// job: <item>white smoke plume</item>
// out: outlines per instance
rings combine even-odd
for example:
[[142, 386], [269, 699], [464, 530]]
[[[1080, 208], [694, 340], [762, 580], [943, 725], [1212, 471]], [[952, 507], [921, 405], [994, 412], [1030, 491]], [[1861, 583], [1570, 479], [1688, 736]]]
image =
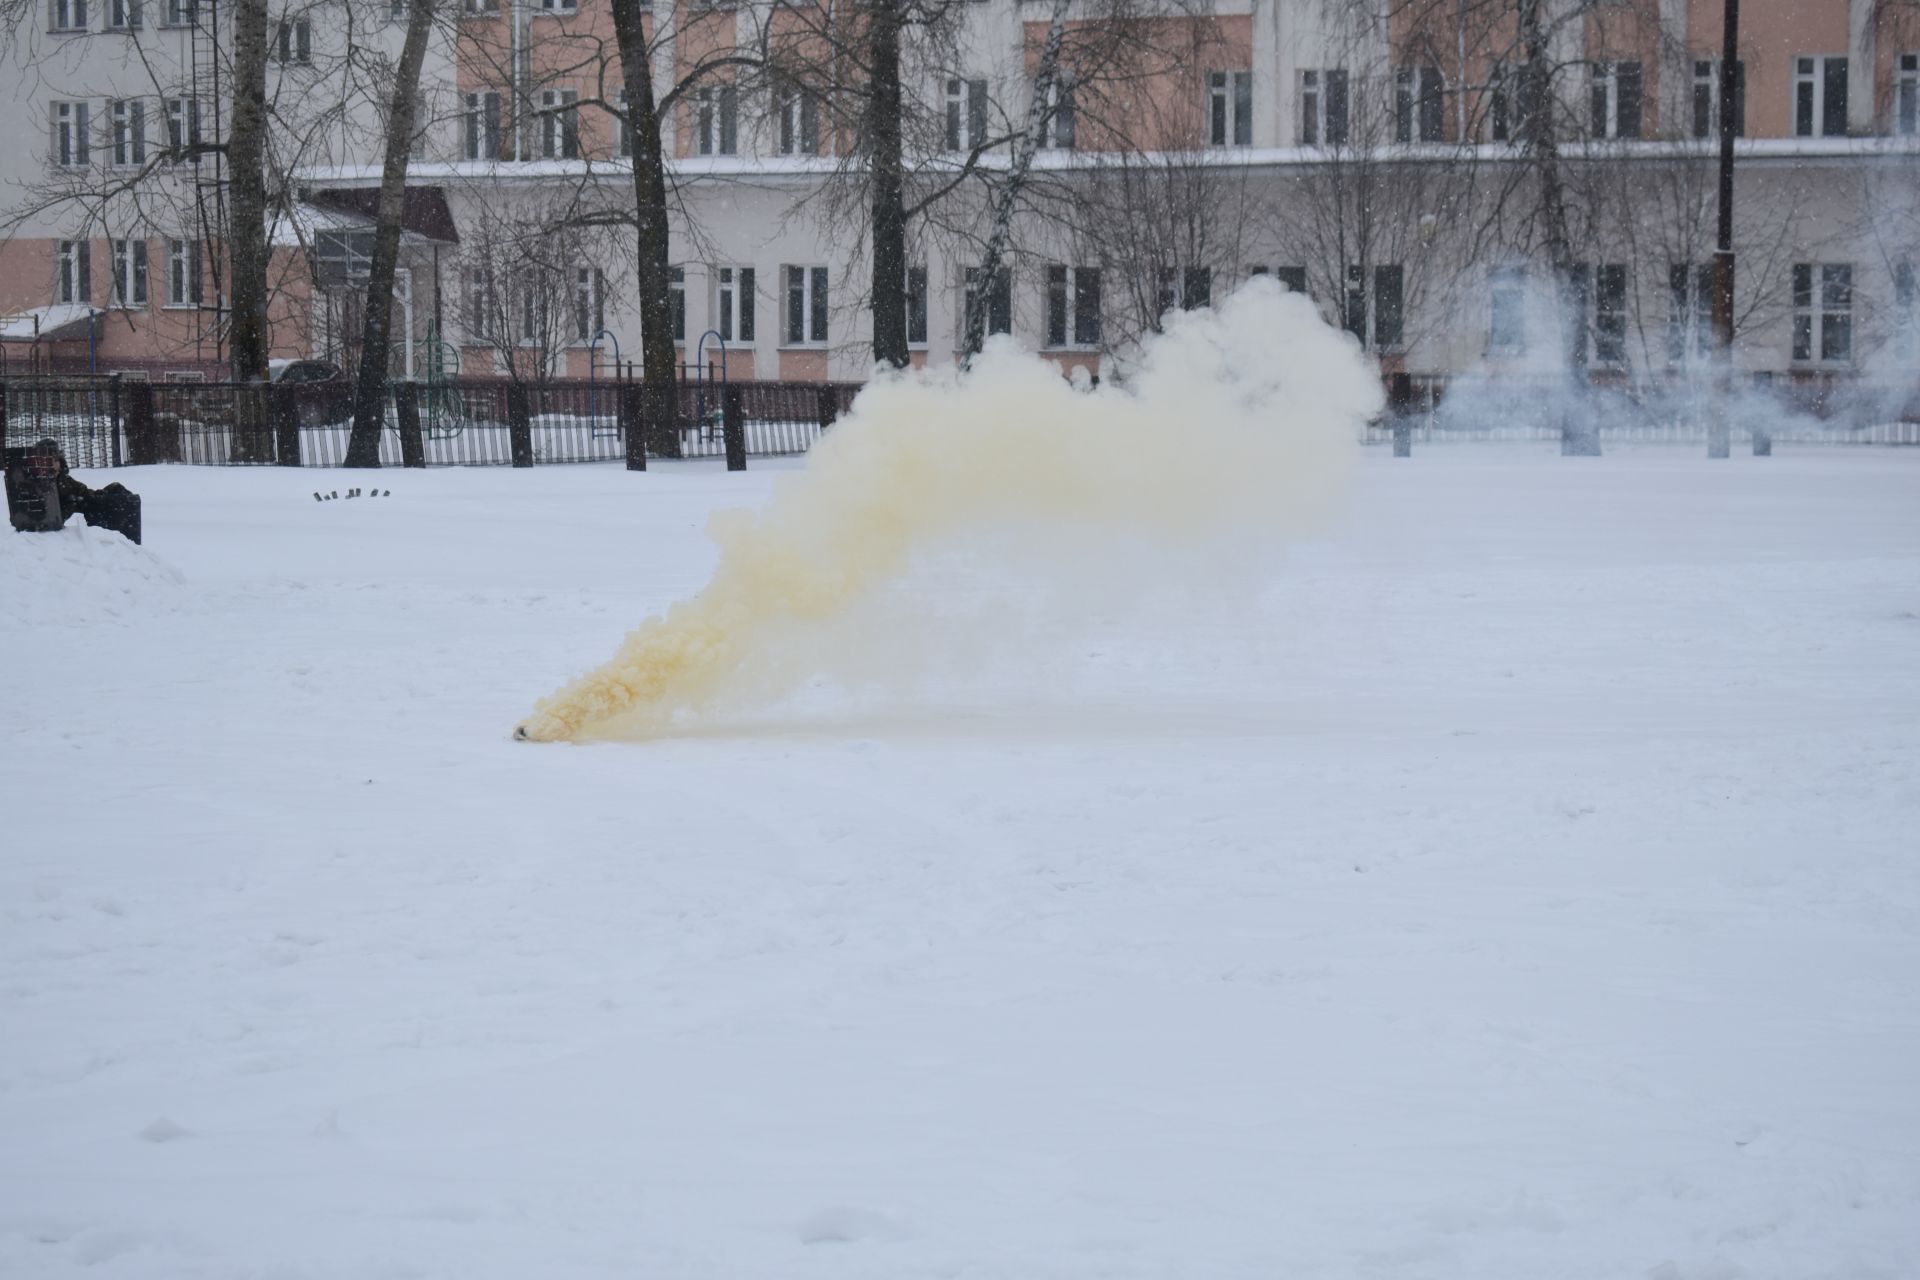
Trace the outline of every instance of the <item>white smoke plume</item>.
[[[905, 572], [914, 559], [953, 539], [983, 539], [1007, 555], [1030, 542], [992, 538], [996, 530], [1055, 531], [1062, 546], [1087, 547], [1089, 536], [1125, 536], [1198, 551], [1231, 542], [1270, 542], [1308, 529], [1336, 493], [1363, 424], [1382, 408], [1380, 377], [1349, 336], [1324, 324], [1308, 300], [1256, 279], [1215, 309], [1172, 316], [1166, 332], [1149, 340], [1125, 386], [1075, 387], [1052, 364], [1004, 344], [991, 344], [971, 369], [876, 379], [810, 455], [805, 470], [779, 478], [763, 510], [720, 513], [710, 525], [721, 558], [707, 586], [629, 634], [611, 661], [541, 702], [514, 734], [535, 741], [652, 736], [712, 705], [783, 636], [841, 618]], [[755, 696], [778, 696], [759, 671]], [[780, 679], [797, 683], [807, 674], [784, 666]]]

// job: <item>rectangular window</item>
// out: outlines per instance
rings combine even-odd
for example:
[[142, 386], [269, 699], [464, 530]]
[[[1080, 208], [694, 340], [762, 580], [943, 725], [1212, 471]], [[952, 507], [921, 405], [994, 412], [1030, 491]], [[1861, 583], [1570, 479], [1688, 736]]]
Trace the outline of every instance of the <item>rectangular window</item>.
[[1040, 127], [1040, 147], [1047, 149], [1071, 150], [1075, 147], [1076, 135], [1075, 103], [1072, 83], [1063, 71], [1056, 71], [1055, 77], [1046, 90], [1043, 117]]
[[1100, 272], [1098, 268], [1057, 265], [1048, 267], [1047, 325], [1046, 340], [1049, 347], [1097, 347], [1100, 342]]
[[734, 155], [737, 151], [737, 87], [730, 84], [702, 87], [696, 94], [696, 127], [697, 149], [700, 155]]
[[1342, 326], [1358, 340], [1364, 350], [1368, 347], [1367, 303], [1368, 299], [1364, 270], [1359, 264], [1349, 264], [1345, 272], [1345, 295], [1342, 308]]
[[1270, 275], [1284, 285], [1288, 291], [1303, 294], [1307, 293], [1306, 270], [1303, 266], [1285, 266], [1271, 267], [1260, 265], [1252, 268], [1250, 272], [1252, 276], [1261, 277]]
[[1593, 340], [1593, 357], [1597, 363], [1610, 366], [1623, 365], [1626, 359], [1628, 279], [1626, 266], [1619, 264], [1602, 264], [1595, 273]]
[[686, 339], [686, 312], [685, 267], [675, 266], [668, 269], [668, 295], [671, 332], [673, 340], [677, 343], [684, 343]]
[[[994, 274], [985, 302], [983, 334], [987, 336], [1012, 333], [1012, 277], [1010, 267], [1001, 267]], [[978, 267], [968, 267], [965, 272], [964, 293], [963, 340], [973, 329], [976, 310], [981, 304]]]
[[56, 259], [55, 302], [69, 304], [85, 304], [91, 302], [91, 265], [90, 242], [85, 240], [62, 240], [57, 243]]
[[776, 141], [778, 153], [785, 155], [815, 155], [819, 154], [818, 98], [804, 88], [789, 84], [778, 89], [776, 100]]
[[589, 345], [605, 327], [605, 280], [601, 270], [588, 264], [575, 268], [573, 307], [573, 326], [576, 342]]
[[57, 32], [87, 31], [89, 23], [88, 0], [50, 0], [50, 29]]
[[1912, 360], [1917, 352], [1915, 344], [1917, 311], [1916, 276], [1914, 265], [1911, 261], [1900, 261], [1894, 268], [1894, 333], [1896, 354], [1906, 360]]
[[465, 328], [468, 341], [476, 344], [488, 342], [498, 330], [498, 299], [491, 275], [484, 267], [475, 266], [469, 269], [467, 276]]
[[538, 7], [541, 11], [551, 13], [572, 13], [577, 11], [577, 0], [538, 0]]
[[970, 151], [983, 144], [987, 135], [988, 113], [987, 81], [983, 79], [963, 79], [953, 78], [946, 81], [945, 108], [945, 132], [946, 148], [951, 151]]
[[1642, 132], [1642, 67], [1639, 61], [1602, 61], [1591, 64], [1590, 128], [1593, 138], [1638, 139]]
[[191, 98], [171, 98], [165, 104], [167, 119], [167, 144], [170, 157], [176, 162], [199, 163], [198, 149], [202, 143], [200, 122], [201, 116], [199, 100]]
[[90, 104], [83, 101], [57, 101], [52, 104], [52, 132], [50, 156], [55, 165], [63, 167], [86, 167], [90, 158]]
[[143, 238], [114, 239], [113, 248], [114, 302], [116, 306], [131, 308], [146, 306], [148, 301], [148, 244]]
[[164, 17], [164, 25], [172, 27], [187, 26], [191, 25], [196, 21], [198, 12], [197, 0], [165, 0]]
[[467, 14], [492, 14], [498, 11], [499, 5], [499, 0], [462, 0], [461, 11]]
[[1518, 272], [1500, 272], [1491, 279], [1490, 304], [1489, 351], [1495, 354], [1516, 354], [1526, 350], [1525, 277]]
[[1794, 59], [1794, 135], [1800, 137], [1845, 136], [1847, 132], [1848, 100], [1848, 59], [1843, 56], [1799, 56]]
[[1920, 53], [1906, 53], [1898, 56], [1894, 103], [1893, 129], [1897, 134], [1910, 136], [1920, 132]]
[[469, 160], [493, 160], [501, 157], [502, 145], [501, 114], [501, 95], [497, 92], [472, 92], [465, 95], [466, 108], [463, 123], [464, 156]]
[[1349, 76], [1346, 70], [1336, 68], [1300, 71], [1301, 93], [1300, 140], [1303, 145], [1338, 146], [1345, 145], [1349, 137]]
[[1712, 302], [1713, 288], [1713, 268], [1711, 264], [1671, 264], [1669, 270], [1668, 358], [1675, 363], [1681, 363], [1695, 357], [1704, 357], [1713, 350]]
[[313, 268], [317, 282], [326, 287], [364, 284], [371, 272], [375, 235], [373, 230], [321, 230], [315, 232], [313, 242]]
[[828, 340], [828, 268], [789, 265], [783, 268], [786, 289], [785, 346], [824, 345]]
[[1437, 142], [1443, 139], [1444, 83], [1440, 69], [1430, 66], [1398, 68], [1395, 81], [1395, 140], [1400, 143]]
[[112, 101], [110, 106], [113, 164], [118, 167], [136, 167], [146, 162], [145, 103], [138, 99]]
[[1250, 71], [1211, 71], [1208, 76], [1208, 144], [1215, 147], [1250, 146], [1252, 130], [1252, 79]]
[[[1701, 59], [1693, 63], [1692, 136], [1697, 139], [1717, 138], [1719, 118], [1716, 110], [1720, 93], [1720, 61]], [[1744, 61], [1735, 61], [1734, 70], [1732, 125], [1736, 137], [1744, 137], [1745, 97]]]
[[723, 342], [751, 345], [755, 338], [755, 268], [724, 266], [715, 269], [716, 297], [716, 328]]
[[1850, 264], [1821, 264], [1820, 271], [1819, 317], [1820, 321], [1820, 360], [1830, 362], [1846, 362], [1852, 359], [1852, 269]]
[[929, 285], [928, 268], [924, 265], [909, 266], [907, 282], [907, 333], [909, 346], [925, 347], [928, 343]]
[[168, 286], [167, 305], [174, 307], [198, 307], [202, 301], [203, 268], [200, 242], [195, 240], [168, 239]]
[[108, 0], [107, 15], [107, 29], [131, 31], [140, 29], [143, 25], [144, 11], [143, 0]]
[[621, 158], [632, 159], [634, 152], [634, 138], [629, 116], [629, 91], [622, 87], [618, 95], [619, 116], [614, 120], [617, 153]]
[[274, 43], [271, 50], [274, 60], [283, 65], [310, 65], [312, 51], [310, 21], [304, 18], [279, 21]]
[[562, 159], [576, 159], [580, 156], [577, 92], [573, 90], [549, 90], [541, 91], [541, 153], [543, 158]]
[[1402, 345], [1404, 334], [1404, 269], [1400, 264], [1377, 265], [1373, 272], [1373, 308], [1372, 323], [1375, 349], [1381, 351], [1395, 350]]

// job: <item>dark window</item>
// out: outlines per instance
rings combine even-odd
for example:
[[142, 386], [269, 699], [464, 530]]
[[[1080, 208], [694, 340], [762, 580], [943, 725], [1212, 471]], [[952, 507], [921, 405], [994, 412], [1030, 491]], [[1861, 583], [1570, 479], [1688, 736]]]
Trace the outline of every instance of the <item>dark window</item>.
[[929, 302], [928, 269], [923, 265], [908, 268], [907, 293], [907, 334], [909, 345], [923, 345], [927, 344]]

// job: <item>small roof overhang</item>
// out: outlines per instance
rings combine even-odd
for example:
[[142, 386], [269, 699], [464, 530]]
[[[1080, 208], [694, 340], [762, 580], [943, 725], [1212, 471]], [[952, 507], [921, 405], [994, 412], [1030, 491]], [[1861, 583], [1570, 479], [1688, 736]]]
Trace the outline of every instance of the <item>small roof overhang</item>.
[[79, 340], [87, 337], [92, 319], [104, 312], [85, 303], [40, 306], [0, 318], [0, 341], [53, 342]]

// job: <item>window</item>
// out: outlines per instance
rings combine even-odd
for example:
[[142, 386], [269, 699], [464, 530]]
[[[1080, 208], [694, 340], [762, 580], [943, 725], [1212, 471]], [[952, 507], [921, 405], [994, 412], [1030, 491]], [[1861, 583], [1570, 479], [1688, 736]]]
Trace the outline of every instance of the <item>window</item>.
[[350, 285], [364, 283], [370, 275], [374, 248], [375, 232], [371, 230], [322, 230], [315, 233], [313, 243], [314, 271], [316, 282], [324, 286]]
[[1841, 56], [1801, 56], [1794, 59], [1794, 133], [1796, 137], [1845, 136], [1847, 129], [1848, 58]]
[[107, 15], [107, 27], [111, 30], [137, 31], [143, 26], [144, 10], [143, 0], [108, 0]]
[[541, 154], [543, 158], [576, 159], [580, 156], [577, 101], [578, 95], [574, 90], [548, 90], [541, 91]]
[[484, 267], [476, 266], [468, 270], [467, 277], [465, 329], [468, 342], [483, 343], [489, 341], [497, 331], [498, 311], [498, 299], [491, 275]]
[[[1795, 264], [1792, 268], [1792, 303], [1793, 307], [1792, 360], [1811, 361], [1816, 357], [1823, 362], [1849, 362], [1852, 357], [1852, 268], [1850, 264]], [[1818, 290], [1816, 294], [1816, 267]]]
[[1303, 70], [1301, 76], [1301, 143], [1305, 145], [1342, 146], [1349, 140], [1349, 75], [1345, 69]]
[[1251, 268], [1250, 275], [1260, 277], [1271, 275], [1282, 283], [1291, 292], [1303, 294], [1307, 293], [1306, 270], [1303, 266], [1282, 266], [1270, 268], [1263, 265]]
[[1524, 275], [1508, 271], [1495, 274], [1490, 283], [1490, 302], [1489, 351], [1495, 354], [1515, 354], [1526, 350], [1526, 299]]
[[113, 101], [110, 106], [113, 164], [120, 167], [134, 167], [144, 164], [146, 160], [145, 103], [139, 99]]
[[1920, 300], [1916, 294], [1916, 273], [1912, 261], [1900, 261], [1894, 268], [1894, 338], [1896, 354], [1906, 360], [1912, 360], [1916, 353], [1916, 302]]
[[308, 19], [281, 20], [278, 26], [272, 53], [274, 60], [283, 65], [306, 65], [311, 63], [311, 27]]
[[671, 334], [675, 343], [685, 343], [686, 333], [685, 267], [675, 266], [668, 269], [668, 294]]
[[545, 320], [540, 277], [535, 271], [528, 269], [520, 272], [518, 276], [518, 300], [520, 321], [518, 337], [522, 345], [539, 346]]
[[[1720, 91], [1719, 76], [1721, 64], [1718, 60], [1696, 60], [1693, 65], [1692, 136], [1697, 139], [1717, 138], [1719, 119], [1716, 109]], [[1734, 70], [1732, 125], [1735, 136], [1744, 136], [1745, 98], [1744, 61], [1735, 61]]]
[[1342, 311], [1343, 327], [1353, 334], [1365, 349], [1390, 350], [1401, 345], [1404, 329], [1404, 270], [1399, 264], [1375, 266], [1371, 273], [1372, 290], [1368, 288], [1369, 274], [1361, 264], [1349, 264], [1345, 272], [1345, 295]]
[[577, 0], [538, 0], [538, 7], [542, 12], [553, 13], [574, 13], [577, 9]]
[[945, 108], [945, 134], [946, 148], [951, 151], [969, 151], [983, 144], [986, 135], [988, 110], [987, 83], [984, 79], [966, 80], [954, 78], [946, 81]]
[[201, 114], [198, 100], [189, 98], [171, 98], [165, 102], [167, 143], [170, 158], [177, 162], [199, 163], [198, 149], [202, 142], [200, 122]]
[[1624, 365], [1626, 359], [1628, 282], [1627, 269], [1623, 264], [1601, 264], [1595, 272], [1593, 339], [1593, 358], [1597, 364], [1612, 366]]
[[1528, 104], [1535, 96], [1525, 77], [1518, 70], [1497, 63], [1492, 73], [1489, 130], [1494, 141], [1521, 141], [1528, 130]]
[[776, 104], [777, 152], [784, 155], [815, 155], [819, 154], [818, 99], [814, 94], [799, 86], [788, 84], [778, 90]]
[[89, 104], [82, 101], [57, 101], [52, 104], [52, 137], [50, 154], [53, 164], [63, 167], [85, 167], [90, 159]]
[[1431, 66], [1401, 67], [1395, 74], [1395, 140], [1400, 143], [1435, 142], [1443, 140], [1443, 78], [1439, 69]]
[[[981, 331], [984, 336], [1012, 333], [1012, 269], [1003, 266], [996, 270], [987, 293]], [[981, 305], [978, 267], [968, 267], [965, 272], [964, 287], [963, 341], [973, 331], [977, 310]]]
[[1076, 125], [1073, 85], [1063, 72], [1057, 71], [1053, 80], [1046, 88], [1044, 99], [1045, 114], [1041, 122], [1039, 145], [1044, 149], [1072, 150], [1075, 146]]
[[1207, 110], [1208, 143], [1213, 147], [1250, 146], [1252, 141], [1252, 77], [1250, 71], [1213, 71], [1208, 74]]
[[117, 239], [112, 242], [113, 247], [114, 305], [121, 307], [144, 307], [148, 301], [148, 245], [144, 239]]
[[1682, 363], [1693, 357], [1704, 357], [1712, 351], [1714, 342], [1712, 315], [1713, 278], [1714, 270], [1711, 264], [1672, 264], [1669, 269], [1668, 357], [1671, 362]]
[[500, 157], [502, 148], [501, 111], [501, 95], [497, 92], [469, 92], [465, 98], [466, 107], [463, 123], [464, 156], [469, 160], [492, 160]]
[[203, 277], [201, 243], [194, 240], [168, 239], [168, 282], [167, 305], [171, 307], [198, 307], [202, 301], [202, 281]]
[[737, 87], [731, 84], [702, 87], [696, 94], [696, 132], [698, 153], [702, 155], [734, 155], [737, 150]]
[[413, 102], [412, 133], [409, 143], [409, 154], [411, 159], [423, 159], [426, 154], [433, 114], [429, 100], [424, 93], [415, 93]]
[[462, 0], [461, 11], [467, 14], [492, 14], [497, 12], [499, 7], [499, 0]]
[[57, 243], [56, 256], [55, 302], [69, 304], [85, 304], [91, 302], [91, 265], [90, 242], [86, 240], [62, 240]]
[[822, 345], [828, 341], [828, 268], [789, 265], [784, 268], [786, 299], [784, 343], [789, 346]]
[[175, 27], [192, 25], [197, 19], [197, 0], [165, 0], [164, 25]]
[[603, 272], [595, 267], [584, 265], [576, 268], [573, 313], [575, 335], [579, 343], [590, 344], [605, 327], [605, 280]]
[[54, 31], [87, 31], [89, 23], [88, 0], [50, 0], [50, 28]]
[[621, 158], [632, 159], [634, 152], [634, 137], [628, 113], [629, 105], [629, 91], [622, 87], [618, 94], [619, 115], [614, 122], [618, 154]]
[[1172, 310], [1195, 310], [1210, 306], [1212, 289], [1212, 268], [1203, 266], [1192, 266], [1184, 268], [1161, 267], [1158, 294], [1158, 313], [1162, 315]]
[[1100, 318], [1100, 272], [1097, 267], [1048, 266], [1047, 317], [1046, 342], [1049, 347], [1097, 347], [1101, 341]]
[[1900, 135], [1913, 135], [1920, 130], [1920, 53], [1899, 54], [1897, 65], [1894, 104], [1893, 130]]
[[716, 298], [716, 328], [723, 342], [751, 345], [755, 338], [755, 268], [724, 266], [715, 270]]
[[928, 270], [925, 265], [909, 266], [907, 285], [907, 333], [909, 346], [926, 346], [928, 339], [928, 313], [929, 305]]
[[1642, 69], [1639, 61], [1601, 61], [1591, 64], [1590, 127], [1592, 137], [1635, 139], [1642, 136]]

